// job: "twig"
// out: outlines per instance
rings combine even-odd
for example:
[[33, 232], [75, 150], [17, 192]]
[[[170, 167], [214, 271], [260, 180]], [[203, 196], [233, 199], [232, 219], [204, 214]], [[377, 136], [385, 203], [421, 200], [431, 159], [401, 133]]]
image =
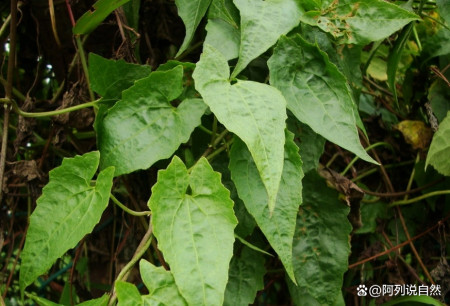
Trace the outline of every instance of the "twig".
[[[7, 79], [7, 83], [5, 87], [6, 99], [12, 99], [12, 93], [14, 73], [15, 58], [16, 48], [16, 38], [17, 16], [17, 0], [11, 0], [11, 10], [10, 33], [10, 49], [8, 61]], [[3, 134], [0, 155], [0, 204], [2, 203], [3, 195], [3, 182], [5, 167], [9, 125], [10, 106], [5, 105], [4, 111], [3, 124]]]
[[366, 194], [375, 196], [380, 197], [398, 197], [403, 196], [408, 194], [412, 194], [423, 190], [428, 188], [444, 180], [446, 178], [441, 178], [441, 179], [431, 182], [420, 187], [404, 191], [398, 192], [387, 192], [385, 193], [375, 192], [368, 190], [362, 189]]
[[351, 269], [370, 261], [371, 261], [381, 256], [383, 256], [400, 248], [408, 244], [412, 241], [416, 240], [427, 234], [436, 228], [442, 225], [444, 221], [446, 221], [449, 217], [450, 219], [450, 214], [445, 217], [445, 218], [441, 220], [436, 224], [429, 228], [425, 231], [406, 241], [394, 247], [382, 252], [368, 258], [362, 260], [353, 264], [349, 265], [349, 269]]

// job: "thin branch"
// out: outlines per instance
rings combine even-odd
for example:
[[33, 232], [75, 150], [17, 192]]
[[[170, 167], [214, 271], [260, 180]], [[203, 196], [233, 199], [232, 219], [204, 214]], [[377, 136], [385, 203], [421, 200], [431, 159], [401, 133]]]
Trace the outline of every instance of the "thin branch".
[[[8, 62], [7, 79], [7, 83], [5, 87], [6, 99], [12, 99], [12, 95], [14, 72], [15, 61], [16, 45], [16, 38], [17, 16], [17, 0], [11, 0], [11, 4], [10, 37], [10, 48]], [[0, 203], [2, 203], [3, 195], [3, 180], [5, 168], [8, 137], [9, 124], [10, 106], [4, 104], [3, 131], [2, 140], [0, 154]]]
[[427, 234], [436, 228], [440, 226], [449, 218], [450, 218], [450, 215], [447, 215], [447, 216], [425, 231], [406, 241], [394, 247], [382, 252], [368, 258], [362, 260], [348, 266], [350, 267], [347, 268], [351, 269], [370, 261], [371, 261], [381, 256], [383, 256], [392, 252], [408, 244], [412, 241], [416, 240]]
[[404, 191], [398, 192], [389, 192], [383, 193], [379, 192], [375, 192], [368, 190], [362, 189], [366, 194], [375, 196], [380, 197], [398, 197], [403, 196], [408, 194], [412, 194], [423, 190], [428, 188], [439, 183], [445, 179], [446, 178], [441, 178], [441, 179], [431, 182], [420, 187]]

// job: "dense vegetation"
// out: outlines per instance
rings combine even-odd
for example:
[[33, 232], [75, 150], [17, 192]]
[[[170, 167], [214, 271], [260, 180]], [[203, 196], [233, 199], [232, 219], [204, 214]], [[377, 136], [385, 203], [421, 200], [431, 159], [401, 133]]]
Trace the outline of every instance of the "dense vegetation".
[[[440, 0], [383, 1], [379, 0], [181, 0], [18, 1], [0, 3], [1, 25], [2, 140], [0, 158], [0, 305], [115, 305], [325, 305], [422, 304], [441, 305], [450, 300], [450, 268], [448, 264], [450, 201], [450, 1]], [[371, 288], [394, 286], [378, 295]]]

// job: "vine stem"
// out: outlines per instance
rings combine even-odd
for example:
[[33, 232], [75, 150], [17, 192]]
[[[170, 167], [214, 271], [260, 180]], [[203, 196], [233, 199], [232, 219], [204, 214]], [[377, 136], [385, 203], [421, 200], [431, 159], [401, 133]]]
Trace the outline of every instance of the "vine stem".
[[9, 104], [10, 104], [15, 112], [19, 115], [25, 117], [37, 118], [40, 117], [47, 117], [59, 115], [78, 110], [89, 107], [97, 106], [96, 105], [102, 100], [100, 99], [84, 103], [70, 107], [58, 110], [43, 112], [26, 112], [21, 110], [15, 101], [16, 100], [5, 98], [0, 98], [0, 103]]
[[[134, 254], [132, 258], [124, 267], [116, 278], [115, 283], [118, 281], [124, 281], [127, 279], [129, 272], [137, 262], [144, 254], [149, 247], [151, 243], [152, 239], [152, 223], [150, 219], [150, 224], [146, 233], [142, 239]], [[108, 304], [110, 306], [114, 305], [114, 304], [117, 299], [117, 295], [115, 290], [113, 287], [113, 292]]]
[[[25, 95], [20, 92], [19, 90], [14, 87], [12, 89], [12, 94], [17, 97], [20, 101], [25, 101], [26, 99]], [[0, 83], [2, 83], [2, 85], [6, 87], [7, 85], [7, 80], [3, 79], [0, 75]]]
[[[7, 99], [12, 99], [12, 95], [14, 72], [15, 59], [16, 47], [16, 39], [17, 17], [17, 0], [11, 0], [10, 4], [11, 8], [10, 31], [10, 45], [8, 62], [7, 79], [7, 83], [5, 87], [5, 93]], [[5, 168], [8, 137], [9, 124], [10, 106], [4, 104], [3, 131], [2, 140], [0, 154], [0, 204], [2, 203], [3, 197], [3, 180]]]
[[[392, 147], [389, 143], [383, 142], [377, 142], [365, 148], [366, 151], [368, 151], [379, 146], [383, 146]], [[359, 158], [358, 156], [355, 156], [352, 160], [340, 174], [343, 176], [345, 176], [345, 175]]]
[[85, 53], [84, 52], [83, 45], [82, 43], [79, 35], [76, 35], [75, 38], [77, 46], [78, 51], [80, 55], [80, 58], [82, 66], [85, 76], [90, 97], [91, 100], [94, 100], [95, 98], [94, 94], [90, 85], [89, 71], [88, 70]]
[[127, 213], [134, 216], [147, 216], [151, 215], [151, 211], [146, 211], [138, 212], [131, 209], [127, 207], [123, 204], [111, 193], [110, 196], [111, 200], [118, 206]]
[[430, 197], [447, 194], [450, 194], [450, 190], [438, 190], [440, 191], [436, 191], [425, 194], [411, 199], [395, 201], [388, 205], [388, 207], [392, 207], [401, 205], [405, 205], [417, 202]]

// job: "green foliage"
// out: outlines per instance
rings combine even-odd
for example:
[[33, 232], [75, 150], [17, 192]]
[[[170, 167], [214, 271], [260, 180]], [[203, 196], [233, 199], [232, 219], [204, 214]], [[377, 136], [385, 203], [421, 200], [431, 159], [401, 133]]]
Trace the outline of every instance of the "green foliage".
[[36, 208], [31, 216], [25, 245], [21, 256], [22, 260], [20, 272], [20, 286], [22, 291], [40, 275], [46, 272], [57, 259], [70, 249], [76, 246], [79, 241], [87, 234], [91, 232], [94, 227], [99, 221], [102, 214], [108, 203], [114, 171], [113, 167], [106, 168], [98, 174], [96, 183], [93, 187], [90, 182], [97, 170], [99, 164], [100, 154], [97, 150], [83, 155], [64, 160], [61, 166], [50, 171], [50, 181], [43, 190], [42, 196], [38, 199]]
[[[303, 202], [298, 215], [293, 242], [293, 261], [295, 276], [298, 283], [298, 287], [290, 286], [292, 291], [300, 291], [302, 295], [309, 295], [321, 305], [333, 305], [340, 293], [343, 277], [347, 269], [348, 256], [350, 252], [349, 234], [351, 230], [351, 226], [347, 218], [350, 209], [339, 201], [335, 190], [330, 189], [316, 173], [312, 172], [303, 179]], [[302, 300], [297, 300], [296, 304], [303, 305]]]
[[[5, 61], [20, 65], [7, 80], [0, 79], [5, 88], [3, 124], [15, 129], [2, 140], [1, 160], [8, 160], [0, 189], [7, 196], [0, 212], [11, 222], [1, 239], [1, 258], [0, 289], [8, 304], [20, 304], [16, 296], [25, 294], [32, 304], [57, 305], [51, 300], [66, 304], [93, 305], [362, 305], [382, 302], [358, 295], [359, 284], [445, 283], [446, 231], [440, 225], [448, 223], [450, 162], [449, 46], [449, 3], [443, 0], [390, 2], [382, 0], [193, 0], [153, 1], [127, 0], [99, 0], [90, 12], [71, 3], [68, 16], [85, 14], [64, 32], [57, 23], [39, 33], [69, 34], [69, 46], [74, 32], [80, 61], [57, 67], [75, 53], [56, 54], [46, 41], [38, 44], [45, 49], [36, 68], [27, 66], [30, 50], [25, 48], [24, 29], [20, 33], [18, 60], [8, 51], [14, 39], [5, 46]], [[386, 304], [421, 303], [440, 305], [443, 296], [390, 299]], [[10, 21], [2, 13], [1, 39]], [[21, 240], [27, 220], [21, 215], [29, 216], [29, 228]], [[439, 228], [432, 236], [440, 239], [419, 239]], [[406, 243], [413, 243], [419, 252], [412, 252]], [[82, 46], [80, 35], [90, 34]], [[24, 117], [52, 117], [35, 121]], [[421, 144], [410, 147], [411, 137]], [[92, 52], [85, 58], [83, 47]], [[6, 94], [12, 85], [13, 98]], [[61, 85], [56, 91], [49, 83]], [[27, 98], [18, 90], [26, 88]], [[56, 53], [65, 51], [66, 43]]]
[[73, 34], [87, 34], [91, 33], [94, 29], [98, 27], [103, 20], [112, 12], [116, 9], [128, 2], [130, 0], [99, 0], [93, 4], [94, 11], [87, 11], [77, 22], [73, 28]]
[[185, 25], [186, 34], [183, 43], [178, 51], [177, 56], [183, 53], [188, 47], [194, 35], [195, 31], [200, 23], [208, 8], [212, 0], [194, 0], [196, 1], [188, 0], [176, 0], [175, 2], [177, 6], [179, 15], [182, 19]]
[[146, 65], [140, 65], [128, 63], [123, 60], [109, 60], [90, 52], [89, 57], [89, 74], [91, 82], [90, 84], [91, 88], [105, 100], [113, 99], [118, 100], [122, 97], [122, 92], [132, 86], [135, 81], [149, 76], [152, 68]]
[[272, 215], [268, 207], [260, 203], [267, 203], [267, 197], [255, 163], [252, 159], [249, 151], [242, 141], [236, 139], [230, 154], [230, 167], [232, 178], [237, 188], [240, 198], [243, 199], [246, 208], [255, 219], [261, 230], [264, 234], [273, 248], [277, 253], [286, 269], [287, 274], [295, 283], [295, 278], [292, 263], [292, 245], [298, 208], [302, 201], [302, 180], [303, 176], [301, 159], [298, 153], [298, 148], [293, 141], [293, 136], [290, 132], [286, 132], [285, 156], [281, 180], [276, 202], [276, 208]]
[[329, 33], [341, 43], [352, 44], [359, 44], [364, 45], [387, 37], [402, 28], [411, 21], [418, 20], [418, 16], [399, 7], [398, 6], [382, 0], [346, 0], [337, 2], [325, 1], [321, 2], [309, 1], [302, 2], [303, 13], [301, 19], [304, 22], [311, 25], [317, 26], [322, 30]]
[[120, 281], [119, 281], [115, 283], [115, 288], [117, 293], [118, 299], [118, 305], [121, 306], [144, 305], [143, 304], [142, 298], [137, 288], [132, 284], [126, 282]]
[[354, 111], [355, 107], [345, 78], [335, 65], [329, 61], [328, 56], [316, 46], [308, 43], [301, 36], [297, 35], [291, 38], [282, 36], [269, 62], [271, 84], [280, 90], [287, 99], [288, 103], [288, 109], [302, 122], [307, 124], [317, 133], [329, 140], [354, 153], [366, 161], [375, 162], [365, 151], [359, 141]]
[[149, 297], [142, 297], [151, 304], [154, 303], [159, 303], [163, 305], [172, 305], [176, 306], [181, 305], [186, 305], [186, 301], [184, 299], [181, 295], [178, 289], [173, 276], [171, 272], [167, 271], [162, 267], [156, 267], [150, 263], [144, 260], [140, 260], [140, 271], [142, 279], [149, 292]]
[[262, 1], [240, 0], [235, 0], [235, 3], [240, 12], [241, 18], [241, 39], [238, 62], [231, 76], [232, 78], [237, 76], [251, 61], [260, 55], [273, 45], [274, 45], [280, 36], [287, 33], [298, 24], [300, 16], [300, 12], [295, 0], [270, 0]]
[[219, 305], [223, 303], [223, 298], [228, 276], [228, 267], [232, 254], [234, 238], [233, 230], [237, 223], [232, 209], [233, 203], [229, 196], [229, 191], [220, 183], [220, 175], [213, 170], [206, 159], [202, 159], [188, 172], [184, 164], [178, 157], [174, 157], [167, 169], [158, 173], [158, 181], [152, 189], [152, 195], [148, 204], [153, 213], [153, 226], [156, 237], [167, 261], [170, 265], [173, 276], [181, 294], [190, 305]]
[[116, 166], [116, 176], [132, 172], [138, 169], [146, 169], [158, 160], [170, 157], [180, 144], [187, 141], [194, 128], [200, 124], [200, 119], [206, 108], [201, 99], [184, 99], [178, 107], [173, 107], [170, 102], [182, 95], [183, 70], [180, 65], [171, 70], [162, 72], [158, 71], [151, 73], [149, 77], [137, 81], [134, 86], [123, 92], [123, 98], [112, 108], [106, 112], [103, 119], [97, 124], [98, 143], [101, 154], [101, 168]]
[[450, 165], [449, 161], [450, 147], [450, 111], [443, 120], [439, 126], [439, 129], [434, 136], [428, 153], [425, 167], [430, 164], [440, 173], [446, 176], [450, 176]]
[[218, 119], [227, 129], [240, 137], [246, 144], [254, 160], [267, 191], [268, 197], [268, 204], [270, 211], [274, 210], [276, 198], [280, 182], [283, 162], [284, 131], [286, 115], [285, 110], [286, 101], [282, 95], [274, 88], [267, 85], [249, 81], [239, 81], [235, 84], [231, 85], [228, 80], [229, 76], [229, 67], [221, 53], [206, 44], [204, 50], [193, 76], [196, 82], [196, 88], [202, 95], [205, 102]]
[[220, 51], [227, 61], [238, 57], [239, 53], [240, 38], [240, 34], [239, 30], [234, 27], [230, 24], [226, 22], [221, 19], [209, 19], [207, 24], [206, 29], [208, 33], [205, 39], [205, 44], [211, 45], [211, 46]]
[[264, 288], [263, 277], [266, 272], [264, 268], [264, 255], [258, 252], [256, 252], [246, 247], [244, 247], [241, 252], [240, 256], [234, 256], [230, 263], [228, 283], [226, 287], [224, 305], [228, 306], [247, 305], [252, 304], [258, 291]]

